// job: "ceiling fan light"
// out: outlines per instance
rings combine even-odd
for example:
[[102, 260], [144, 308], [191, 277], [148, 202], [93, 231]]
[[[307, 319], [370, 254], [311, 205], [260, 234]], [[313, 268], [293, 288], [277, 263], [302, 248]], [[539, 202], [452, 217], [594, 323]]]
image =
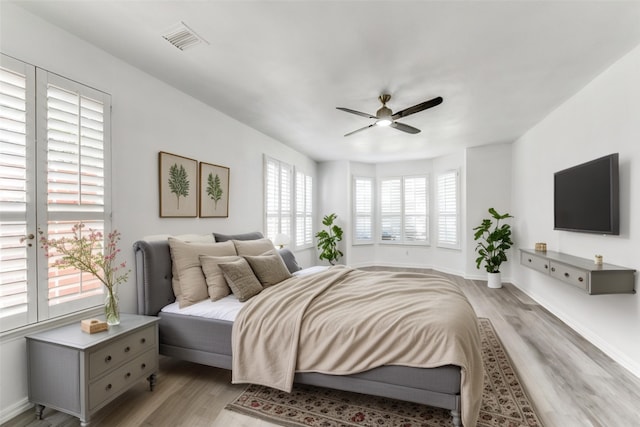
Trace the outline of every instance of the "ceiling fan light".
[[377, 126], [384, 127], [388, 126], [392, 124], [392, 120], [385, 118], [379, 120], [375, 123]]

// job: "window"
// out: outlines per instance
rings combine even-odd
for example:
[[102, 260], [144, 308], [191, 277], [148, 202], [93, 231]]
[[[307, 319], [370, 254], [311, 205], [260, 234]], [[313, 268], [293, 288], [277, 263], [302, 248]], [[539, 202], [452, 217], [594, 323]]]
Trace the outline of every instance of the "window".
[[438, 234], [437, 245], [441, 247], [460, 248], [459, 236], [458, 197], [458, 174], [456, 170], [453, 170], [442, 173], [437, 176]]
[[308, 176], [301, 172], [297, 171], [296, 174], [296, 210], [295, 208], [296, 220], [295, 245], [297, 248], [312, 245], [313, 241], [313, 204], [312, 177]]
[[380, 186], [380, 239], [384, 242], [427, 244], [429, 239], [428, 194], [428, 180], [426, 176], [412, 176], [414, 177], [388, 178], [382, 180]]
[[287, 164], [265, 156], [264, 172], [265, 192], [265, 236], [273, 241], [277, 234], [283, 233], [291, 237], [292, 213], [292, 167]]
[[74, 223], [83, 222], [90, 228], [109, 231], [109, 193], [110, 99], [108, 95], [3, 55], [0, 70], [0, 233], [0, 322], [2, 330], [8, 330], [102, 304], [104, 298], [102, 284], [90, 275], [74, 270], [60, 270], [53, 266], [56, 257], [47, 258], [38, 243], [38, 229], [50, 237], [67, 235]]
[[373, 241], [373, 179], [368, 177], [353, 177], [353, 203], [354, 243], [369, 243]]

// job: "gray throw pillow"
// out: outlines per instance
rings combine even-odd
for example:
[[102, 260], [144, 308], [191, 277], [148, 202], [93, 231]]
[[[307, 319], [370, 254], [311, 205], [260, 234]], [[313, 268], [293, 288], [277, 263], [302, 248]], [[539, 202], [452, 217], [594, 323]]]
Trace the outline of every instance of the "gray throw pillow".
[[227, 235], [213, 232], [213, 235], [216, 242], [223, 242], [231, 240], [254, 240], [261, 239], [264, 237], [262, 233], [258, 231], [254, 232], [232, 235]]
[[279, 249], [278, 248], [278, 252], [285, 264], [289, 272], [293, 273], [302, 269], [298, 264], [296, 259], [293, 253], [287, 248]]
[[227, 283], [240, 302], [244, 302], [261, 292], [263, 288], [253, 272], [247, 261], [243, 258], [236, 261], [227, 263], [221, 263], [217, 265], [222, 271]]

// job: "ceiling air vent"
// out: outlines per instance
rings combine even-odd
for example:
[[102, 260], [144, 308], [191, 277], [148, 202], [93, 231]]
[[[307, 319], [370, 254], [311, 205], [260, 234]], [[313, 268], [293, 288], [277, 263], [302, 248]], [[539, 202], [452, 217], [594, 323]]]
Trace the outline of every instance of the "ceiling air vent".
[[183, 50], [193, 47], [201, 43], [205, 43], [208, 44], [208, 42], [199, 36], [185, 24], [180, 22], [167, 30], [162, 36], [166, 40], [178, 49]]

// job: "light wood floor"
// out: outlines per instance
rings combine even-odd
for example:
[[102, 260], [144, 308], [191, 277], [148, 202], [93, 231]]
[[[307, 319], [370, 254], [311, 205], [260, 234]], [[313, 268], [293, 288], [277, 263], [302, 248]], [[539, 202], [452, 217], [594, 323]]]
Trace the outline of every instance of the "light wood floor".
[[[512, 285], [507, 284], [501, 289], [487, 289], [486, 282], [466, 280], [456, 276], [446, 275], [461, 287], [471, 302], [478, 316], [491, 319], [545, 427], [627, 427], [640, 426], [640, 380], [620, 366]], [[245, 387], [230, 384], [230, 372], [223, 370], [161, 357], [161, 366], [155, 391], [150, 393], [145, 383], [141, 383], [110, 404], [92, 418], [91, 426], [191, 426], [228, 427], [269, 427], [274, 425], [225, 410], [224, 406], [235, 398]], [[1, 427], [78, 426], [79, 420], [46, 408], [44, 420], [37, 421], [31, 409]]]

